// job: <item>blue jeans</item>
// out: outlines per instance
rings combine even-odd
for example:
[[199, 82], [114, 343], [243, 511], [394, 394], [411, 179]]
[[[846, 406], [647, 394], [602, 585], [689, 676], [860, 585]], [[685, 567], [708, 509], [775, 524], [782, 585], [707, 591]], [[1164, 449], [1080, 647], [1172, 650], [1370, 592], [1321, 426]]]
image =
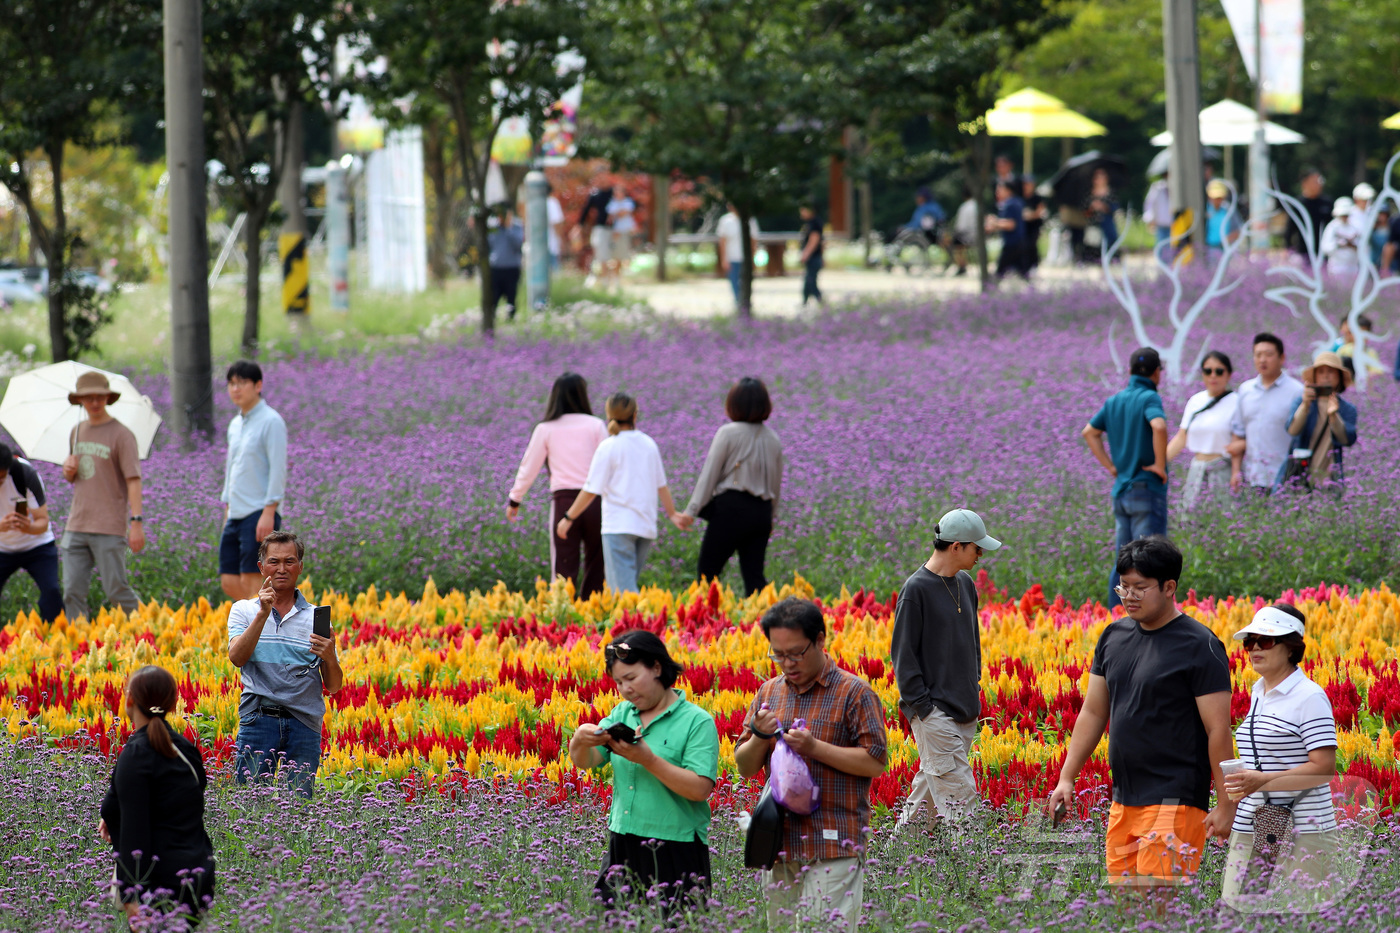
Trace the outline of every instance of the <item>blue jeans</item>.
[[602, 539], [606, 584], [616, 592], [638, 592], [638, 574], [655, 542], [651, 539], [629, 534], [610, 534], [604, 533]]
[[1136, 480], [1113, 500], [1116, 529], [1116, 544], [1113, 557], [1114, 565], [1110, 578], [1108, 608], [1112, 608], [1122, 603], [1114, 589], [1120, 583], [1116, 565], [1118, 554], [1124, 546], [1135, 540], [1155, 535], [1165, 536], [1168, 530], [1167, 511], [1167, 494], [1165, 488], [1154, 489], [1147, 480]]
[[735, 301], [737, 307], [741, 302], [741, 285], [742, 263], [730, 262], [727, 273], [733, 292]]
[[21, 552], [0, 552], [0, 590], [15, 572], [22, 569], [29, 573], [39, 590], [38, 608], [42, 619], [46, 622], [53, 622], [64, 608], [63, 598], [59, 583], [59, 556], [56, 544], [51, 541]]
[[280, 718], [258, 713], [251, 718], [240, 720], [236, 743], [238, 749], [236, 783], [243, 784], [250, 778], [268, 783], [275, 782], [279, 769], [285, 769], [288, 782], [297, 792], [308, 799], [312, 796], [316, 772], [319, 766], [321, 749], [321, 735], [294, 718]]

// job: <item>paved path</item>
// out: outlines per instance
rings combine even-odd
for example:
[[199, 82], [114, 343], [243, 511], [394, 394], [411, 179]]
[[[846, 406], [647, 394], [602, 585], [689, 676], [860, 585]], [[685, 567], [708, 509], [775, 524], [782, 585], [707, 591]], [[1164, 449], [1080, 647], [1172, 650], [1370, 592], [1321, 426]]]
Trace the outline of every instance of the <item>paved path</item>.
[[[867, 297], [945, 298], [953, 295], [976, 294], [978, 286], [975, 269], [965, 276], [911, 275], [899, 272], [829, 269], [821, 273], [819, 285], [827, 301], [836, 304]], [[735, 309], [732, 292], [727, 279], [695, 276], [661, 284], [642, 276], [627, 279], [623, 289], [624, 293], [643, 300], [658, 314], [693, 318], [732, 315]], [[802, 276], [791, 274], [783, 278], [756, 277], [753, 290], [755, 315], [763, 317], [794, 316], [801, 312]], [[1076, 282], [1103, 282], [1103, 273], [1097, 266], [1077, 268], [1043, 268], [1037, 272], [1038, 280], [1048, 285]], [[1026, 287], [1019, 279], [1009, 278], [1002, 288], [1021, 290]]]

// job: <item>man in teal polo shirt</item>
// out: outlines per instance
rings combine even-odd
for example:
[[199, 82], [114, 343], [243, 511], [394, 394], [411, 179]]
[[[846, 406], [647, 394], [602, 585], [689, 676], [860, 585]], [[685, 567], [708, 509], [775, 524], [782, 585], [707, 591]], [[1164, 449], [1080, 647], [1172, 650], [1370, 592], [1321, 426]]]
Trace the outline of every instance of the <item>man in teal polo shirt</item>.
[[624, 701], [598, 724], [581, 723], [569, 743], [569, 757], [580, 769], [596, 769], [612, 763], [613, 793], [608, 825], [610, 833], [607, 861], [595, 887], [595, 896], [607, 907], [624, 908], [626, 899], [657, 900], [665, 913], [704, 902], [711, 876], [708, 841], [711, 812], [707, 801], [718, 774], [719, 737], [713, 717], [672, 687], [681, 672], [659, 637], [649, 631], [633, 630], [617, 636], [605, 650], [606, 667]]
[[1108, 399], [1083, 430], [1082, 434], [1094, 456], [1115, 479], [1112, 496], [1116, 528], [1115, 569], [1111, 572], [1108, 605], [1110, 609], [1122, 603], [1118, 592], [1117, 553], [1125, 545], [1139, 538], [1167, 534], [1167, 456], [1168, 436], [1165, 414], [1157, 388], [1162, 376], [1161, 358], [1154, 348], [1141, 348], [1132, 353], [1129, 386]]

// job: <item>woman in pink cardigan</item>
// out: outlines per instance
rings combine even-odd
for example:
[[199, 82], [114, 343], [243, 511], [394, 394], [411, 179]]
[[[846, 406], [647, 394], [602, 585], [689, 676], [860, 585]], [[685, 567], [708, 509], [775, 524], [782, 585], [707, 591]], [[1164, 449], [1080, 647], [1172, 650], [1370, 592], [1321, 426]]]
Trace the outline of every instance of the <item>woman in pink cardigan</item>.
[[[548, 469], [553, 507], [548, 524], [551, 556], [551, 574], [574, 580], [580, 597], [585, 599], [603, 589], [605, 576], [601, 534], [601, 501], [594, 500], [570, 527], [567, 537], [561, 538], [553, 531], [574, 503], [586, 479], [594, 453], [599, 445], [609, 435], [605, 423], [592, 414], [586, 380], [579, 374], [566, 372], [555, 381], [549, 396], [543, 421], [535, 427], [509, 495], [507, 518], [511, 521], [519, 521], [519, 507], [542, 468]], [[578, 579], [582, 551], [583, 579]]]

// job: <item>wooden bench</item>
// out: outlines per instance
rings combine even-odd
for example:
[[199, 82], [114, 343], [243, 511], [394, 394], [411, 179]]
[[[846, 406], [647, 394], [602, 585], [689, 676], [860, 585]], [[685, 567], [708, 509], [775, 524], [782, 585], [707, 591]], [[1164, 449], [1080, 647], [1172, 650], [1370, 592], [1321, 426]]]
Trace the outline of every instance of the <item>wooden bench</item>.
[[[788, 243], [800, 238], [800, 232], [776, 231], [772, 232], [760, 232], [755, 248], [763, 248], [768, 258], [764, 271], [765, 277], [783, 277], [785, 273], [784, 254]], [[715, 234], [700, 234], [683, 233], [671, 235], [668, 239], [668, 246], [693, 246], [703, 244], [714, 244], [716, 251], [716, 277], [723, 278], [727, 275], [721, 269], [718, 261], [719, 239]]]

